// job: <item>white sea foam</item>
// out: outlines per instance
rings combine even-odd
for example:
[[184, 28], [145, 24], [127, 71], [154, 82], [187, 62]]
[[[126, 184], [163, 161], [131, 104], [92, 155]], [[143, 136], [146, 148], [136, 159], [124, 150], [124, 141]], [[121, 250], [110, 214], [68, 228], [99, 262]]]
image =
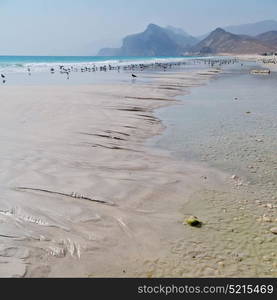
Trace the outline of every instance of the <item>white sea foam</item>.
[[[113, 67], [119, 66], [122, 67], [129, 65], [136, 64], [141, 64], [148, 65], [158, 63], [173, 63], [186, 62], [188, 63], [196, 57], [177, 57], [167, 58], [169, 57], [161, 58], [149, 58], [145, 57], [139, 58], [120, 58], [108, 59], [103, 57], [102, 61], [100, 57], [94, 60], [88, 61], [71, 62], [64, 59], [64, 61], [49, 62], [46, 57], [44, 62], [32, 62], [20, 63], [8, 62], [0, 63], [0, 73], [27, 73], [29, 67], [32, 73], [35, 72], [49, 72], [51, 68], [58, 70], [60, 66], [64, 66], [66, 68], [71, 68], [71, 67], [79, 69], [87, 67], [90, 68], [102, 66], [106, 65], [106, 66], [110, 65]], [[200, 57], [196, 58], [200, 60]]]

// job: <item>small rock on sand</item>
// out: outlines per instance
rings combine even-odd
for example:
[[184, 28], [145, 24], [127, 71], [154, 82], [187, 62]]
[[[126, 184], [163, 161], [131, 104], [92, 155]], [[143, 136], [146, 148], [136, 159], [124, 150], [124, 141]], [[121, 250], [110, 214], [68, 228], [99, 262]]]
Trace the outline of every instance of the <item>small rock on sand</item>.
[[269, 217], [263, 216], [263, 221], [266, 222], [272, 222], [271, 218]]
[[267, 222], [272, 222], [272, 219], [270, 217], [264, 216], [262, 217], [262, 221]]
[[271, 223], [272, 221], [273, 220], [269, 217], [265, 215], [263, 215], [263, 216], [258, 218], [257, 221], [260, 222], [264, 222]]
[[271, 233], [276, 234], [277, 234], [277, 227], [272, 228], [270, 229]]
[[223, 268], [225, 266], [224, 262], [220, 261], [219, 263], [218, 261], [218, 267]]
[[193, 216], [190, 216], [189, 218], [185, 220], [184, 225], [185, 223], [187, 224], [194, 227], [201, 227], [202, 223], [202, 222], [199, 221], [197, 217]]

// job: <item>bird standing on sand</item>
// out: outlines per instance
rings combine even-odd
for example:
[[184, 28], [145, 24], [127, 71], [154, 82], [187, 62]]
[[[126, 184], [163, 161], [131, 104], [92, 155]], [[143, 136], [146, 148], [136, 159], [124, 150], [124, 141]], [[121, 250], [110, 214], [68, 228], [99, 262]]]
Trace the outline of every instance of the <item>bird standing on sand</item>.
[[6, 79], [5, 75], [1, 74], [2, 80], [3, 78], [3, 83], [7, 82], [6, 81], [5, 77]]

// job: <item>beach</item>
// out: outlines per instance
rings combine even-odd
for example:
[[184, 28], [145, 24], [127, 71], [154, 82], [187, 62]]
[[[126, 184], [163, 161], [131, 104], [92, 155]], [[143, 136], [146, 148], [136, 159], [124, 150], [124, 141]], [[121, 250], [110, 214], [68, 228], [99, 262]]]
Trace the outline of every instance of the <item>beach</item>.
[[264, 67], [274, 72], [276, 72], [277, 70], [277, 60], [276, 55], [269, 55], [263, 56], [265, 55], [244, 55], [240, 54], [242, 55], [236, 55], [237, 58], [242, 60], [243, 61], [250, 61], [255, 62], [259, 65]]
[[[1, 154], [0, 247], [1, 277], [236, 277], [273, 277], [277, 275], [276, 248], [276, 236], [269, 230], [276, 226], [276, 190], [275, 182], [271, 185], [270, 198], [261, 199], [254, 187], [245, 184], [245, 174], [235, 174], [225, 166], [210, 163], [194, 157], [174, 155], [168, 146], [153, 147], [152, 137], [163, 137], [168, 127], [157, 112], [161, 109], [185, 106], [179, 98], [218, 80], [225, 73], [234, 72], [228, 68], [224, 71], [204, 65], [197, 69], [150, 73], [140, 73], [135, 81], [131, 80], [129, 73], [117, 83], [78, 84], [34, 85], [7, 85], [0, 88], [1, 107], [0, 114]], [[191, 215], [199, 217], [203, 224], [201, 228], [189, 227], [185, 221]], [[274, 179], [276, 165], [268, 163], [266, 169]], [[233, 157], [237, 164], [242, 157]], [[266, 132], [263, 137], [254, 138], [266, 140]], [[255, 152], [255, 146], [248, 151]]]
[[[184, 213], [188, 210], [196, 213], [207, 221], [206, 228], [201, 239], [194, 231], [191, 238], [197, 250], [191, 252], [191, 258], [195, 259], [190, 265], [185, 264], [181, 267], [187, 270], [186, 275], [193, 269], [201, 277], [206, 272], [206, 276], [228, 276], [235, 277], [237, 273], [244, 277], [250, 276], [255, 277], [276, 276], [276, 258], [275, 254], [276, 238], [270, 230], [276, 226], [276, 130], [276, 98], [275, 94], [276, 72], [266, 76], [251, 74], [251, 69], [262, 68], [254, 62], [241, 61], [240, 67], [222, 71], [220, 75], [210, 80], [207, 85], [194, 88], [188, 95], [177, 97], [183, 104], [177, 108], [173, 106], [159, 109], [156, 115], [163, 121], [167, 128], [162, 136], [155, 137], [150, 144], [158, 148], [170, 151], [171, 156], [183, 161], [187, 160], [200, 162], [204, 165], [229, 173], [229, 181], [219, 188], [213, 189], [208, 188], [190, 198], [190, 206], [184, 204]], [[186, 251], [187, 242], [183, 241], [177, 253], [183, 256]], [[209, 264], [209, 272], [204, 270]], [[203, 180], [210, 180], [208, 176]]]

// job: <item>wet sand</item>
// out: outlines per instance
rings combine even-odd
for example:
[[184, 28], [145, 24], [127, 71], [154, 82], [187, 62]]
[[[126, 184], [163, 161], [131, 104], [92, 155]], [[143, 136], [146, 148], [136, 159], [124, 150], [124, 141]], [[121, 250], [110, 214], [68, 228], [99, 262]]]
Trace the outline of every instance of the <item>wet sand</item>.
[[158, 151], [150, 151], [144, 144], [146, 138], [161, 133], [164, 128], [160, 121], [153, 116], [153, 109], [173, 103], [175, 96], [186, 91], [188, 86], [201, 85], [218, 72], [209, 71], [202, 75], [196, 72], [158, 74], [159, 81], [153, 79], [158, 75], [149, 75], [152, 83], [105, 85], [40, 86], [3, 86], [0, 91], [1, 103], [0, 118], [1, 154], [0, 246], [0, 258], [1, 262], [0, 277], [86, 277], [90, 276], [105, 277], [115, 276], [117, 277], [148, 276], [147, 262], [165, 256], [170, 252], [171, 242], [184, 233], [183, 215], [178, 209], [186, 202], [186, 198], [193, 190], [201, 185], [201, 174], [212, 174], [216, 182], [225, 176], [216, 171], [203, 168], [197, 164], [180, 165], [178, 161], [173, 160], [165, 153]]
[[[244, 186], [244, 176], [232, 178], [230, 170], [195, 159], [181, 159], [166, 150], [151, 147], [145, 141], [165, 132], [165, 124], [157, 117], [156, 108], [186, 105], [176, 100], [176, 96], [187, 94], [195, 87], [207, 84], [209, 80], [219, 78], [218, 71], [210, 70], [142, 75], [145, 81], [138, 84], [55, 86], [7, 86], [1, 90], [0, 130], [2, 145], [0, 152], [1, 157], [0, 240], [1, 276], [30, 277], [221, 277], [251, 277], [276, 276], [276, 236], [269, 231], [274, 225], [275, 208], [273, 202], [267, 203], [255, 198]], [[201, 229], [182, 224], [189, 215], [196, 215], [203, 223]]]
[[[192, 195], [183, 208], [184, 215], [187, 211], [195, 213], [201, 219], [205, 220], [205, 226], [200, 230], [188, 231], [189, 235], [177, 242], [172, 250], [176, 257], [176, 261], [172, 260], [172, 272], [176, 271], [176, 276], [206, 276], [276, 277], [277, 266], [276, 249], [276, 236], [270, 231], [277, 226], [277, 189], [276, 122], [277, 105], [276, 90], [276, 82], [277, 74], [273, 73], [269, 76], [253, 75], [249, 74], [249, 70], [258, 66], [254, 63], [244, 63], [243, 67], [227, 70], [206, 85], [192, 89], [190, 94], [178, 97], [183, 104], [159, 109], [155, 115], [163, 120], [167, 128], [163, 135], [151, 140], [150, 145], [170, 151], [171, 156], [183, 161], [201, 161], [203, 166], [211, 167], [229, 174], [228, 179], [223, 186], [212, 189], [208, 186], [206, 190], [200, 190]], [[153, 266], [154, 273], [163, 271], [157, 266]], [[206, 176], [202, 178], [208, 183], [211, 178]], [[190, 249], [190, 245], [194, 245], [194, 250]]]
[[254, 62], [263, 67], [264, 68], [269, 69], [274, 72], [276, 72], [277, 70], [277, 59], [275, 55], [270, 55], [266, 56], [260, 55], [237, 55], [236, 57], [241, 60], [243, 61], [247, 61]]

